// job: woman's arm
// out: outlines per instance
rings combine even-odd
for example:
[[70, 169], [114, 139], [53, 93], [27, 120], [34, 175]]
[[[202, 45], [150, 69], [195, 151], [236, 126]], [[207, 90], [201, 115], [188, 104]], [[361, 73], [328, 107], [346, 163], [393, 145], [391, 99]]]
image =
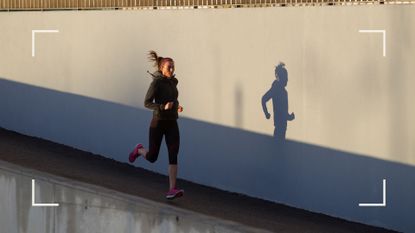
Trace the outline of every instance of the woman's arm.
[[155, 96], [157, 85], [156, 80], [153, 80], [149, 88], [145, 97], [144, 106], [152, 110], [163, 110], [165, 105], [161, 104], [154, 103]]
[[[174, 105], [173, 107], [175, 110], [176, 108], [178, 112], [182, 112], [183, 111], [183, 107], [182, 107], [177, 99], [174, 101]], [[174, 83], [177, 89], [178, 80], [175, 75], [172, 78], [172, 80]]]

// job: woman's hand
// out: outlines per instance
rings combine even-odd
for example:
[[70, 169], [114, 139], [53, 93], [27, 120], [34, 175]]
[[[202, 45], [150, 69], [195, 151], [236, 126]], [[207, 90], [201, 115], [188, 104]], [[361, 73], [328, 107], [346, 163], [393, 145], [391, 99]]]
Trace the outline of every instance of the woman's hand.
[[178, 108], [178, 112], [183, 112], [183, 107], [179, 105]]
[[265, 114], [266, 119], [270, 119], [270, 115], [271, 116], [267, 111]]
[[168, 110], [172, 109], [174, 102], [167, 102], [164, 107], [164, 110]]
[[295, 119], [295, 116], [293, 111], [292, 113], [288, 115], [288, 121], [291, 121]]

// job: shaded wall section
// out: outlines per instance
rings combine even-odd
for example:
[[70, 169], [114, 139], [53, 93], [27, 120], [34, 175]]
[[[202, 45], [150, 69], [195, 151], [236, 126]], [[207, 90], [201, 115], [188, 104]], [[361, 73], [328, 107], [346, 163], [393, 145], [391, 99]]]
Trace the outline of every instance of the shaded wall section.
[[[347, 219], [411, 233], [415, 228], [409, 214], [414, 207], [415, 181], [414, 166], [415, 110], [409, 101], [415, 98], [411, 87], [415, 85], [413, 65], [415, 12], [414, 6], [361, 6], [347, 7], [280, 8], [182, 11], [50, 12], [0, 13], [0, 78], [0, 126], [23, 133], [48, 139], [126, 162], [126, 155], [136, 142], [147, 142], [148, 125], [152, 114], [143, 108], [144, 95], [151, 80], [145, 72], [153, 68], [146, 60], [146, 52], [151, 48], [175, 59], [181, 102], [185, 109], [180, 120], [182, 143], [179, 159], [181, 177], [192, 181]], [[275, 143], [273, 115], [266, 119], [261, 100], [277, 79], [276, 67], [281, 61], [285, 64], [287, 83], [281, 92], [286, 98], [289, 113], [295, 112], [295, 119], [287, 120], [286, 142]], [[163, 146], [159, 160], [154, 166], [138, 160], [137, 165], [165, 174], [167, 166], [166, 152]], [[387, 208], [359, 208], [359, 202], [382, 202], [382, 181], [387, 180]], [[360, 34], [358, 29], [380, 29], [387, 30], [387, 57], [382, 57], [382, 43], [380, 34]], [[31, 57], [31, 33], [32, 29], [58, 29], [60, 33], [36, 35], [36, 57]], [[266, 104], [271, 115], [277, 113], [270, 99]], [[164, 26], [163, 35], [158, 28], [162, 21]]]

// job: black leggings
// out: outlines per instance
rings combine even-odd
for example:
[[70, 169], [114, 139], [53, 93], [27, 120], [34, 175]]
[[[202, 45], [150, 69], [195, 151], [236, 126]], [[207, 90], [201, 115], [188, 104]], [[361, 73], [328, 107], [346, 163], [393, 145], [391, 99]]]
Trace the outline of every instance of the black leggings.
[[162, 140], [164, 134], [168, 150], [169, 158], [169, 165], [177, 165], [177, 158], [179, 150], [180, 142], [180, 137], [178, 125], [176, 120], [158, 120], [157, 118], [153, 118], [150, 125], [149, 134], [149, 150], [147, 154], [146, 153], [146, 158], [149, 162], [153, 163], [157, 160]]

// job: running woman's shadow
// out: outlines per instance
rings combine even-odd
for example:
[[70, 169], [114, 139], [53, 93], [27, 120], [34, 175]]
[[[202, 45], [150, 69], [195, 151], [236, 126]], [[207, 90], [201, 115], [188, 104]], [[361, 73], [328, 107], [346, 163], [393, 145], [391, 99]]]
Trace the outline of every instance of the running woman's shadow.
[[268, 111], [266, 104], [272, 98], [273, 113], [274, 127], [274, 132], [273, 136], [278, 144], [285, 142], [286, 137], [287, 125], [287, 121], [291, 121], [295, 119], [294, 113], [288, 114], [288, 94], [286, 88], [288, 81], [288, 73], [285, 67], [285, 63], [280, 62], [275, 69], [275, 76], [276, 80], [274, 80], [270, 89], [263, 95], [262, 100], [262, 106], [266, 119], [270, 119], [271, 115]]

